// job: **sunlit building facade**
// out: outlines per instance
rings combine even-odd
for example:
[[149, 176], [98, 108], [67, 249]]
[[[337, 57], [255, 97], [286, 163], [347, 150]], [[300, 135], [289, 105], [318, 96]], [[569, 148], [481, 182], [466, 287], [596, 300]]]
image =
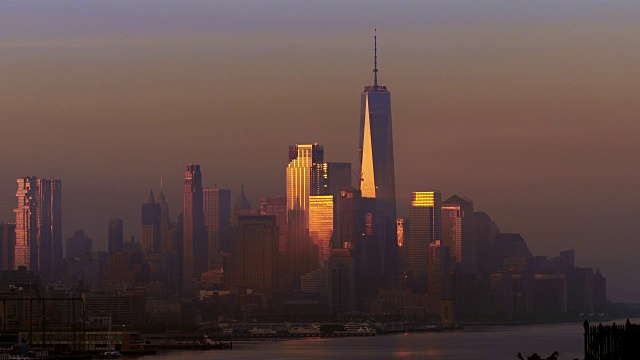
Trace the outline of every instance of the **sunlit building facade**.
[[432, 243], [440, 239], [441, 209], [441, 194], [437, 191], [428, 191], [426, 192], [416, 192], [412, 193], [412, 199], [409, 217], [410, 223], [410, 231], [409, 240], [405, 250], [407, 257], [407, 262], [406, 267], [410, 274], [412, 287], [419, 292], [426, 292], [427, 276], [429, 268], [429, 248]]
[[476, 272], [477, 268], [477, 258], [476, 227], [474, 219], [473, 201], [455, 195], [442, 202], [441, 210], [442, 244], [449, 247], [453, 261], [460, 265], [462, 271], [471, 274]]
[[360, 134], [359, 139], [360, 187], [363, 198], [375, 198], [376, 221], [375, 226], [376, 239], [379, 243], [380, 271], [387, 275], [394, 275], [399, 269], [397, 240], [396, 231], [396, 199], [391, 108], [390, 93], [385, 85], [378, 85], [377, 46], [374, 51], [374, 85], [366, 86], [361, 96]]
[[310, 239], [313, 245], [317, 250], [317, 256], [318, 260], [317, 267], [325, 267], [331, 253], [332, 243], [332, 239], [334, 232], [334, 203], [332, 195], [318, 195], [309, 197], [309, 233]]
[[301, 275], [315, 267], [313, 263], [314, 253], [309, 242], [309, 197], [320, 195], [323, 188], [324, 170], [323, 164], [324, 152], [323, 146], [316, 144], [298, 144], [289, 146], [289, 162], [286, 169], [287, 230], [287, 241], [285, 245], [285, 251], [290, 274], [296, 279]]
[[28, 270], [37, 271], [38, 255], [38, 241], [37, 237], [38, 233], [37, 202], [37, 177], [23, 177], [17, 179], [18, 187], [16, 194], [18, 205], [14, 210], [16, 218], [14, 261], [14, 269], [18, 269], [19, 266], [25, 266]]

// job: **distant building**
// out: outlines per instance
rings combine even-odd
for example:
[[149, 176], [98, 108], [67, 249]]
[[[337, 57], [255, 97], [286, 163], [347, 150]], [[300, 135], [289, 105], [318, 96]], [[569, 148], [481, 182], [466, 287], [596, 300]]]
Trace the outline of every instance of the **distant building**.
[[14, 268], [16, 269], [21, 266], [25, 266], [27, 270], [38, 271], [38, 211], [37, 202], [38, 198], [37, 177], [22, 177], [17, 180], [18, 184], [18, 188], [16, 195], [18, 201], [18, 205], [14, 212], [16, 215], [16, 227], [15, 231], [16, 235], [15, 241], [14, 260]]
[[485, 212], [474, 212], [474, 218], [476, 229], [476, 240], [478, 264], [479, 270], [484, 273], [488, 273], [492, 271], [490, 264], [491, 258], [491, 254], [490, 249], [492, 240], [499, 232], [497, 225], [491, 219]]
[[326, 180], [322, 182], [322, 186], [321, 195], [332, 195], [335, 197], [339, 196], [341, 189], [352, 187], [352, 172], [351, 163], [337, 162], [325, 162], [323, 165], [323, 170], [322, 175]]
[[356, 276], [350, 249], [332, 249], [327, 267], [329, 280], [329, 303], [332, 315], [344, 314], [355, 310], [356, 302]]
[[108, 231], [108, 252], [110, 256], [123, 251], [124, 244], [124, 240], [123, 221], [121, 218], [113, 218], [109, 220]]
[[286, 196], [275, 196], [277, 197], [261, 198], [260, 201], [260, 215], [272, 215], [276, 217], [276, 221], [279, 229], [279, 248], [280, 252], [284, 252], [287, 233], [287, 213]]
[[42, 275], [50, 279], [61, 273], [63, 255], [62, 250], [62, 189], [61, 180], [51, 179], [38, 179], [38, 235], [37, 233], [39, 247], [38, 264], [38, 269]]
[[607, 301], [606, 282], [606, 278], [602, 275], [598, 269], [594, 275], [593, 285], [594, 291], [594, 311], [601, 313], [607, 311]]
[[67, 238], [66, 243], [66, 258], [70, 259], [75, 258], [80, 258], [84, 255], [93, 252], [93, 243], [92, 238], [88, 237], [83, 229], [78, 229], [80, 230], [76, 230], [71, 238]]
[[443, 245], [448, 246], [451, 250], [452, 259], [458, 264], [463, 272], [469, 274], [475, 274], [477, 270], [477, 256], [476, 229], [473, 206], [473, 201], [454, 195], [443, 202], [441, 215], [442, 233], [441, 238]]
[[332, 240], [334, 233], [334, 216], [333, 212], [334, 208], [333, 195], [320, 195], [318, 196], [309, 196], [309, 234], [311, 243], [317, 250], [317, 256], [313, 256], [318, 260], [316, 264], [310, 264], [311, 267], [325, 267], [331, 253], [332, 244]]
[[426, 293], [429, 267], [429, 253], [431, 244], [440, 239], [441, 235], [441, 195], [439, 191], [429, 191], [427, 192], [416, 192], [412, 193], [412, 200], [409, 217], [411, 225], [408, 245], [405, 250], [407, 255], [407, 268], [409, 272], [410, 280], [410, 286], [418, 293], [422, 294]]
[[287, 216], [287, 241], [285, 248], [288, 272], [295, 278], [314, 268], [310, 261], [312, 249], [309, 239], [309, 197], [320, 195], [323, 188], [324, 174], [324, 149], [322, 145], [314, 144], [298, 144], [289, 146], [289, 162], [286, 169], [286, 186]]
[[15, 224], [11, 223], [0, 223], [0, 270], [14, 270], [15, 250], [15, 244], [16, 228]]
[[204, 221], [203, 198], [202, 178], [200, 170], [200, 165], [189, 164], [185, 172], [184, 189], [184, 207], [183, 230], [183, 277], [186, 279], [197, 278], [208, 269], [208, 254], [206, 232]]
[[258, 292], [270, 293], [274, 288], [276, 278], [278, 262], [278, 229], [275, 216], [243, 215], [238, 218], [237, 227], [233, 236], [232, 247], [230, 255], [231, 265], [231, 282], [233, 286], [251, 288]]
[[440, 314], [440, 303], [442, 299], [451, 299], [452, 287], [450, 256], [449, 247], [442, 245], [440, 239], [429, 244], [429, 257], [428, 262], [429, 266], [428, 277], [428, 311], [432, 314]]
[[156, 202], [153, 193], [151, 189], [147, 202], [141, 205], [142, 239], [142, 250], [146, 253], [159, 253], [162, 251], [161, 240], [161, 205]]
[[203, 189], [204, 220], [207, 233], [207, 237], [209, 254], [209, 269], [214, 268], [213, 263], [213, 259], [221, 252], [228, 252], [229, 250], [231, 231], [231, 191], [226, 189], [220, 189], [216, 187]]

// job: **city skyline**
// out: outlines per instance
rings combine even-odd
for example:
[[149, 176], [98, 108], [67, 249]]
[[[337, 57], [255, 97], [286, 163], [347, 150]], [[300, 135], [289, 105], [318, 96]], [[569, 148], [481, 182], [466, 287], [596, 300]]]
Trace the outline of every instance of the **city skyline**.
[[[269, 28], [276, 35], [258, 49], [249, 48], [260, 41], [233, 28], [207, 43], [190, 27], [184, 35], [175, 28], [158, 28], [154, 21], [162, 9], [139, 26], [151, 34], [128, 29], [144, 40], [162, 30], [188, 37], [194, 45], [181, 56], [173, 44], [156, 44], [146, 50], [172, 55], [144, 71], [135, 57], [148, 61], [150, 56], [126, 48], [130, 43], [117, 38], [72, 36], [70, 42], [45, 47], [37, 41], [46, 38], [38, 27], [23, 38], [17, 33], [2, 42], [3, 63], [9, 65], [8, 87], [32, 84], [30, 95], [13, 94], [5, 100], [8, 130], [1, 140], [9, 171], [0, 177], [0, 220], [11, 222], [15, 204], [15, 178], [43, 173], [65, 181], [63, 238], [70, 237], [75, 229], [84, 228], [99, 248], [106, 249], [106, 229], [109, 217], [123, 217], [126, 237], [139, 234], [139, 207], [161, 176], [165, 176], [165, 187], [172, 214], [177, 215], [181, 206], [181, 170], [188, 163], [202, 164], [204, 185], [231, 189], [234, 200], [243, 182], [253, 204], [261, 197], [284, 195], [284, 177], [281, 170], [284, 149], [293, 142], [323, 143], [328, 160], [350, 162], [356, 169], [357, 93], [369, 75], [371, 18], [356, 23], [366, 29], [346, 28], [343, 17], [333, 16], [345, 39], [329, 41], [325, 25], [312, 17], [313, 29], [295, 38]], [[418, 26], [414, 19], [406, 26], [399, 25], [400, 14], [376, 18], [383, 45], [384, 80], [394, 89], [394, 120], [398, 213], [406, 217], [411, 192], [426, 188], [439, 188], [445, 198], [456, 193], [473, 199], [478, 211], [487, 212], [504, 232], [521, 232], [535, 253], [553, 254], [565, 249], [577, 249], [578, 263], [600, 267], [609, 279], [611, 299], [640, 301], [640, 292], [623, 286], [637, 269], [632, 255], [638, 251], [632, 214], [637, 214], [637, 190], [631, 180], [636, 173], [632, 156], [639, 151], [633, 136], [639, 128], [631, 120], [636, 83], [631, 80], [635, 71], [624, 64], [638, 54], [610, 40], [620, 34], [635, 34], [618, 8], [599, 16], [601, 6], [579, 5], [574, 16], [565, 11], [550, 17], [550, 6], [513, 7], [514, 18], [526, 18], [525, 29], [535, 29], [536, 20], [551, 22], [544, 30], [498, 35], [502, 22], [472, 36], [472, 32], [495, 16], [481, 12], [466, 22], [464, 14], [435, 12], [443, 17], [430, 28]], [[284, 75], [282, 89], [257, 102], [273, 114], [268, 121], [249, 121], [266, 115], [255, 108], [238, 109], [247, 83], [267, 83]], [[20, 155], [14, 146], [27, 132], [15, 124], [28, 124], [35, 145], [57, 149], [32, 162], [30, 149]], [[145, 95], [129, 102], [114, 93], [134, 71], [142, 77], [132, 84]], [[232, 45], [223, 48], [218, 62], [215, 53], [198, 53], [224, 42], [224, 35], [235, 32], [247, 45], [234, 52]], [[259, 73], [257, 62], [246, 60], [233, 67], [228, 60], [244, 54], [263, 55], [272, 75]], [[300, 98], [292, 92], [311, 88], [318, 93], [306, 106], [321, 110], [314, 115], [296, 106]], [[93, 90], [94, 99], [81, 96], [80, 89], [92, 89], [107, 74], [117, 75], [101, 91]], [[167, 116], [152, 110], [149, 103], [154, 97], [163, 101], [174, 97], [178, 104], [167, 102]], [[236, 79], [211, 71], [211, 63], [236, 75], [247, 68], [254, 78], [242, 77]], [[191, 102], [163, 88], [161, 80], [193, 94]], [[301, 49], [288, 53], [292, 60], [280, 63], [272, 47]], [[238, 167], [258, 151], [263, 159], [253, 168]], [[589, 26], [622, 18], [608, 33]], [[199, 131], [190, 144], [175, 140], [187, 131]], [[69, 82], [69, 92], [49, 97], [43, 95]], [[41, 105], [23, 113], [31, 95], [42, 99]], [[66, 67], [82, 59], [97, 67], [73, 69]], [[58, 128], [74, 128], [75, 140], [64, 138]], [[18, 64], [20, 59], [47, 59], [40, 65]], [[178, 110], [189, 103], [195, 105], [182, 121]], [[258, 141], [257, 135], [273, 129], [273, 139]], [[113, 65], [96, 60], [103, 53], [111, 54]], [[594, 42], [610, 58], [587, 49]], [[621, 247], [606, 244], [623, 243], [628, 254], [620, 259]], [[223, 134], [236, 135], [235, 144], [223, 140]], [[90, 195], [98, 206], [88, 206], [83, 200]], [[59, 69], [62, 75], [43, 75], [46, 70]], [[317, 57], [330, 52], [330, 61], [322, 62]], [[68, 165], [50, 160], [59, 154]], [[225, 95], [214, 89], [226, 82]], [[214, 108], [230, 98], [232, 106]], [[34, 78], [25, 78], [28, 69], [36, 70]], [[503, 47], [504, 52], [492, 54], [488, 49]], [[36, 86], [42, 78], [53, 87]], [[55, 49], [69, 49], [76, 59]], [[109, 137], [116, 139], [118, 146], [106, 144]], [[185, 63], [194, 65], [191, 72], [182, 69]], [[283, 128], [296, 129], [286, 134], [277, 134]], [[201, 25], [203, 33], [218, 29]], [[142, 141], [151, 132], [154, 142]], [[293, 29], [305, 26], [284, 22]], [[84, 75], [88, 83], [75, 81]], [[17, 26], [15, 20], [1, 23]], [[415, 105], [426, 100], [425, 108]], [[572, 50], [561, 51], [567, 43]], [[295, 78], [306, 71], [312, 74]]]

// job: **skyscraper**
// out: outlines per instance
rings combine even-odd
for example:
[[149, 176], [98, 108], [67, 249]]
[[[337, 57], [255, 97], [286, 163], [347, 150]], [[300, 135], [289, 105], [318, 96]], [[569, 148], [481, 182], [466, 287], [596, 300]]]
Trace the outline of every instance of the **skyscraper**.
[[204, 189], [203, 192], [204, 221], [206, 227], [209, 256], [209, 268], [212, 268], [212, 262], [219, 252], [229, 252], [228, 248], [230, 240], [231, 212], [231, 192], [227, 189], [220, 189], [215, 187]]
[[113, 218], [109, 220], [108, 231], [108, 251], [110, 256], [123, 251], [124, 245], [123, 220], [120, 218]]
[[332, 195], [309, 196], [309, 234], [311, 242], [317, 251], [317, 256], [312, 256], [311, 261], [318, 259], [316, 264], [311, 263], [310, 267], [325, 267], [331, 253], [332, 243], [332, 239], [334, 235], [334, 199]]
[[432, 314], [438, 314], [440, 311], [440, 303], [442, 299], [451, 299], [451, 291], [450, 258], [449, 247], [442, 245], [440, 239], [429, 244], [428, 253], [429, 264], [428, 285], [428, 311]]
[[16, 231], [14, 258], [14, 267], [25, 266], [28, 270], [37, 271], [38, 257], [38, 239], [37, 196], [37, 177], [27, 177], [17, 178], [18, 188], [16, 194], [18, 205], [14, 212], [16, 215]]
[[276, 217], [277, 224], [279, 228], [279, 250], [284, 253], [287, 231], [286, 233], [287, 225], [287, 207], [286, 196], [275, 196], [277, 197], [263, 198], [260, 199], [260, 215], [272, 215]]
[[430, 245], [437, 240], [440, 240], [441, 232], [440, 228], [441, 224], [441, 194], [437, 191], [430, 191], [426, 192], [416, 192], [412, 193], [412, 200], [409, 217], [410, 222], [409, 239], [404, 239], [407, 244], [405, 248], [407, 259], [407, 268], [411, 276], [411, 284], [415, 291], [422, 293], [426, 292], [427, 287], [429, 264], [428, 265]]
[[390, 92], [385, 85], [379, 85], [379, 77], [377, 65], [377, 36], [374, 36], [374, 56], [373, 85], [366, 86], [361, 96], [360, 133], [359, 142], [360, 180], [360, 188], [363, 198], [375, 198], [375, 234], [379, 249], [381, 271], [386, 275], [393, 275], [399, 270], [397, 238], [396, 233], [396, 205], [393, 142]]
[[151, 190], [146, 204], [142, 204], [141, 211], [142, 233], [142, 248], [144, 253], [148, 254], [155, 253], [159, 253], [162, 251], [161, 246], [161, 205], [156, 202], [152, 190]]
[[231, 253], [231, 283], [235, 286], [251, 288], [257, 291], [269, 293], [273, 290], [276, 278], [278, 259], [278, 229], [275, 216], [247, 215], [240, 215], [234, 232]]
[[323, 146], [316, 144], [298, 144], [289, 146], [289, 161], [286, 170], [287, 232], [287, 240], [285, 248], [289, 272], [296, 280], [301, 275], [313, 268], [309, 262], [311, 247], [309, 243], [309, 196], [321, 195], [324, 169], [323, 165], [324, 151]]
[[323, 164], [323, 170], [325, 172], [321, 175], [324, 177], [322, 195], [333, 195], [334, 198], [340, 196], [341, 189], [352, 187], [352, 174], [351, 163], [335, 162], [327, 162]]
[[51, 179], [38, 179], [38, 199], [37, 203], [38, 209], [38, 235], [39, 252], [38, 269], [43, 276], [51, 278], [61, 271], [62, 261], [62, 233], [61, 180]]
[[11, 223], [0, 223], [0, 270], [14, 270], [15, 248], [15, 240], [16, 228], [15, 224]]
[[190, 164], [186, 167], [184, 189], [183, 247], [183, 278], [197, 278], [208, 269], [208, 255], [206, 234], [204, 222], [203, 199], [202, 177], [200, 170], [200, 165]]
[[471, 274], [475, 273], [477, 269], [476, 225], [474, 220], [473, 201], [455, 195], [442, 202], [441, 208], [442, 244], [449, 247], [452, 259], [461, 266], [461, 270], [466, 273]]

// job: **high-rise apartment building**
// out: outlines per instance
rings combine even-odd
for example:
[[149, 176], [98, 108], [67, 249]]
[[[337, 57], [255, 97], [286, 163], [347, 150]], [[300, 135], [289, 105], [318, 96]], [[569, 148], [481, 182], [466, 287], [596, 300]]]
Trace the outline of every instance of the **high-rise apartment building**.
[[231, 233], [231, 190], [215, 188], [207, 188], [203, 190], [204, 221], [207, 233], [207, 239], [209, 255], [209, 268], [213, 268], [212, 263], [216, 257], [221, 252], [228, 252]]
[[14, 251], [14, 266], [26, 266], [29, 270], [37, 272], [46, 277], [53, 277], [55, 272], [60, 270], [62, 264], [61, 193], [61, 181], [53, 179], [38, 179], [32, 176], [17, 178], [18, 188], [16, 194], [19, 206], [13, 211], [16, 215], [16, 239]]
[[390, 93], [386, 86], [379, 84], [379, 78], [377, 64], [377, 37], [374, 37], [374, 59], [373, 84], [365, 87], [361, 97], [360, 133], [359, 140], [360, 186], [363, 198], [375, 198], [375, 232], [376, 240], [379, 244], [380, 270], [386, 275], [396, 274], [399, 269], [397, 240], [396, 233], [396, 203], [394, 162], [391, 105]]
[[18, 205], [14, 212], [16, 216], [16, 232], [14, 255], [14, 268], [16, 269], [20, 266], [24, 266], [29, 270], [34, 271], [38, 271], [38, 216], [37, 201], [38, 196], [37, 187], [37, 177], [23, 177], [17, 179], [18, 187], [16, 194]]
[[183, 277], [187, 279], [200, 277], [202, 273], [207, 271], [208, 267], [208, 254], [206, 232], [204, 221], [203, 198], [202, 178], [200, 170], [200, 165], [190, 164], [186, 168], [184, 184], [183, 237]]
[[158, 253], [162, 252], [161, 239], [161, 205], [155, 201], [153, 192], [151, 189], [147, 202], [141, 206], [142, 239], [142, 249], [145, 254]]
[[460, 268], [464, 273], [473, 274], [477, 271], [477, 256], [476, 229], [473, 205], [471, 200], [455, 195], [442, 202], [441, 210], [442, 244], [449, 247], [453, 261], [459, 264]]
[[109, 220], [108, 229], [108, 252], [110, 256], [123, 251], [124, 245], [123, 219], [119, 218], [113, 218]]
[[441, 194], [437, 191], [429, 191], [427, 192], [413, 192], [411, 206], [409, 215], [410, 225], [410, 233], [406, 248], [407, 262], [406, 267], [410, 274], [411, 279], [410, 283], [414, 290], [420, 293], [425, 293], [428, 279], [427, 276], [429, 268], [429, 251], [431, 243], [440, 240], [441, 232]]
[[351, 163], [335, 162], [325, 162], [323, 165], [323, 171], [322, 175], [325, 179], [322, 184], [323, 188], [321, 195], [332, 195], [335, 197], [340, 196], [340, 189], [352, 187], [352, 172]]
[[230, 255], [231, 265], [231, 283], [235, 286], [250, 288], [260, 292], [269, 293], [273, 290], [278, 270], [278, 229], [275, 216], [249, 215], [240, 215], [233, 236], [232, 247]]

